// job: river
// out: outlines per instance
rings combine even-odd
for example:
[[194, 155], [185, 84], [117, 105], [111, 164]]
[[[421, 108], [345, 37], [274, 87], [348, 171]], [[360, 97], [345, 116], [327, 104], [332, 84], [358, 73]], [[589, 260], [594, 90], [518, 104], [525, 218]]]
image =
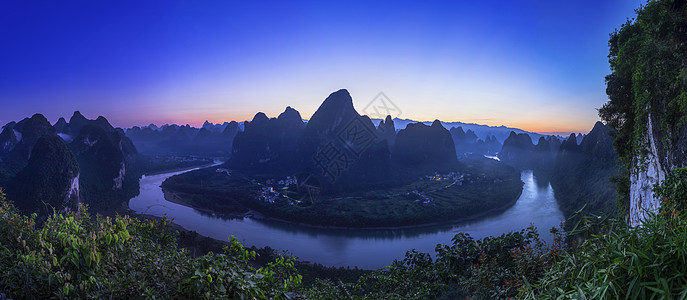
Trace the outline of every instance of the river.
[[248, 218], [242, 219], [225, 219], [199, 212], [198, 210], [165, 200], [160, 185], [166, 178], [189, 171], [187, 170], [143, 177], [140, 182], [140, 194], [129, 201], [129, 207], [137, 213], [158, 216], [166, 215], [184, 228], [195, 231], [202, 235], [226, 241], [233, 234], [243, 245], [260, 247], [269, 246], [275, 249], [282, 249], [304, 261], [316, 262], [328, 266], [355, 266], [365, 269], [378, 269], [404, 257], [406, 250], [413, 249], [423, 252], [433, 253], [437, 243], [450, 244], [453, 236], [460, 232], [466, 232], [476, 238], [497, 235], [524, 228], [532, 224], [539, 228], [541, 237], [549, 243], [552, 239], [549, 229], [560, 225], [564, 218], [554, 197], [553, 189], [550, 184], [537, 184], [536, 178], [531, 171], [522, 171], [521, 176], [524, 185], [522, 194], [513, 206], [500, 214], [461, 224], [436, 226], [397, 230], [339, 230], [308, 228], [294, 225]]

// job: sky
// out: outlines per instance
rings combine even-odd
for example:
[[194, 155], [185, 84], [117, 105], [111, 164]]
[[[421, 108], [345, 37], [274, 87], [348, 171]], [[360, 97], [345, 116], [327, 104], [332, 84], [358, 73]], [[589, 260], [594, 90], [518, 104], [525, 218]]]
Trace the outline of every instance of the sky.
[[330, 93], [345, 87], [351, 94], [357, 111], [378, 105], [380, 92], [399, 109], [391, 114], [404, 119], [458, 121], [498, 126], [504, 125], [542, 133], [588, 132], [598, 119], [597, 110], [607, 101], [604, 78], [608, 73], [608, 35], [631, 17], [644, 0], [621, 0], [429, 1], [98, 1], [0, 1], [0, 125], [42, 112], [52, 123], [62, 116], [68, 119], [76, 109], [91, 119], [103, 114], [115, 127], [172, 123], [200, 126], [205, 120], [214, 122], [250, 120], [258, 110], [274, 118], [290, 105], [308, 119]]

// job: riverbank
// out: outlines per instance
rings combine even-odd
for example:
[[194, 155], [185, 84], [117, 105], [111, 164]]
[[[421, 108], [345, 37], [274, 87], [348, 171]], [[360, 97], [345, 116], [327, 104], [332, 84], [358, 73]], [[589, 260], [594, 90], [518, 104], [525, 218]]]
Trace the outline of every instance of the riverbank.
[[502, 206], [490, 209], [486, 211], [472, 215], [469, 217], [465, 217], [438, 222], [422, 223], [405, 225], [393, 226], [365, 227], [354, 227], [332, 226], [325, 226], [292, 221], [267, 216], [261, 215], [264, 217], [258, 219], [258, 221], [270, 221], [299, 226], [313, 229], [336, 230], [368, 230], [372, 231], [377, 230], [399, 230], [421, 228], [448, 225], [459, 225], [491, 216], [496, 215], [503, 212], [511, 207], [515, 204], [522, 194], [522, 190], [515, 198]]
[[504, 164], [486, 158], [472, 162], [460, 171], [443, 174], [433, 174], [415, 177], [411, 180], [399, 181], [385, 185], [359, 185], [344, 191], [331, 189], [318, 195], [317, 199], [310, 198], [294, 184], [265, 174], [244, 174], [238, 171], [227, 174], [210, 169], [204, 169], [169, 177], [163, 181], [162, 186], [166, 192], [174, 191], [169, 200], [198, 209], [202, 212], [235, 217], [243, 215], [249, 210], [261, 212], [268, 220], [313, 228], [334, 229], [403, 229], [469, 222], [504, 210], [513, 205], [522, 191], [523, 184], [519, 172]]
[[466, 217], [457, 218], [438, 222], [432, 222], [393, 226], [369, 226], [363, 227], [347, 226], [329, 226], [312, 224], [287, 220], [269, 216], [258, 211], [247, 208], [247, 211], [243, 213], [221, 213], [208, 209], [198, 207], [189, 199], [193, 195], [186, 193], [162, 189], [166, 200], [178, 204], [195, 209], [202, 213], [224, 218], [231, 218], [240, 219], [248, 217], [261, 222], [274, 222], [307, 228], [329, 230], [400, 230], [438, 226], [449, 225], [459, 225], [491, 216], [504, 212], [515, 204], [522, 194], [522, 190], [511, 200], [501, 206], [497, 207]]
[[[536, 185], [532, 172], [524, 171], [518, 181], [525, 183], [520, 190], [520, 197], [513, 197], [494, 208], [466, 218], [456, 218], [443, 222], [428, 222], [421, 224], [402, 226], [389, 226], [369, 228], [354, 227], [312, 226], [262, 217], [254, 211], [232, 215], [239, 218], [224, 218], [220, 215], [203, 212], [179, 203], [182, 198], [178, 198], [176, 202], [167, 201], [159, 184], [174, 173], [147, 177], [141, 180], [141, 194], [130, 201], [130, 210], [158, 219], [165, 215], [181, 228], [188, 235], [200, 235], [193, 239], [200, 249], [206, 245], [227, 240], [229, 236], [234, 236], [245, 245], [260, 248], [268, 247], [280, 251], [287, 251], [292, 255], [297, 256], [299, 261], [316, 263], [331, 267], [357, 267], [368, 270], [381, 268], [389, 264], [395, 259], [403, 259], [406, 250], [411, 249], [432, 254], [437, 243], [449, 243], [456, 233], [465, 232], [476, 238], [493, 236], [528, 227], [533, 222], [540, 228], [558, 227], [563, 218], [550, 187], [540, 187]], [[541, 232], [543, 239], [550, 243], [552, 236], [545, 230]]]
[[234, 213], [225, 213], [219, 212], [209, 209], [200, 207], [194, 204], [194, 202], [189, 200], [192, 196], [191, 194], [180, 192], [162, 188], [165, 200], [194, 209], [202, 213], [228, 219], [231, 218], [243, 218], [251, 215], [258, 215], [263, 216], [259, 212], [253, 211], [247, 208], [246, 209], [247, 211], [242, 213], [238, 212]]
[[223, 163], [222, 161], [217, 161], [217, 160], [210, 163], [208, 163], [204, 162], [197, 165], [186, 166], [177, 168], [168, 169], [161, 171], [156, 171], [148, 173], [145, 173], [144, 176], [152, 176], [170, 173], [173, 173], [187, 171], [192, 171], [196, 169], [199, 169], [206, 168], [219, 165]]

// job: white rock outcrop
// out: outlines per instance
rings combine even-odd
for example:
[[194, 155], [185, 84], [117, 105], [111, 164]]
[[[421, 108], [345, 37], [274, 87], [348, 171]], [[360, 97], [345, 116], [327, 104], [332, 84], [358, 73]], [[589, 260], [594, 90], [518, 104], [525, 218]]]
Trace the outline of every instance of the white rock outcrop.
[[641, 222], [647, 218], [649, 213], [657, 213], [660, 206], [659, 200], [654, 198], [653, 189], [654, 185], [665, 179], [666, 171], [660, 162], [652, 126], [651, 114], [649, 114], [645, 136], [646, 148], [646, 155], [643, 162], [636, 160], [633, 163], [635, 169], [630, 177], [630, 189], [629, 222], [631, 226], [636, 226], [641, 224]]
[[114, 181], [113, 190], [117, 190], [121, 189], [123, 185], [123, 181], [126, 174], [126, 166], [125, 162], [121, 162], [120, 168], [119, 171], [118, 176], [113, 179]]
[[80, 203], [79, 194], [79, 180], [80, 174], [78, 174], [73, 178], [72, 178], [69, 191], [67, 193], [65, 201], [70, 201], [71, 199], [75, 199], [77, 204]]

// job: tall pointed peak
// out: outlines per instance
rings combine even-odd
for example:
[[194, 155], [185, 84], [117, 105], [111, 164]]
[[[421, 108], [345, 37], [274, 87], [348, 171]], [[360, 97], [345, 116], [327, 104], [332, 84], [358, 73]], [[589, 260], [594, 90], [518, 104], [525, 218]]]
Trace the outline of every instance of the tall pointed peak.
[[308, 133], [306, 138], [312, 138], [317, 139], [322, 137], [319, 133], [326, 133], [334, 130], [343, 124], [348, 124], [352, 119], [360, 117], [360, 116], [354, 108], [351, 97], [347, 90], [342, 89], [330, 94], [323, 102], [309, 120], [306, 126], [306, 130]]
[[577, 149], [578, 145], [576, 135], [572, 132], [569, 137], [561, 143], [561, 145], [559, 151], [563, 151], [565, 150], [570, 151], [574, 151]]
[[84, 116], [79, 112], [81, 111], [75, 111], [70, 119], [70, 121], [73, 119], [86, 119], [85, 116]]
[[47, 118], [43, 115], [39, 113], [35, 113], [30, 119], [32, 120], [44, 122], [48, 122]]
[[392, 119], [391, 115], [387, 115], [385, 119], [385, 122], [386, 124], [393, 123], [393, 119]]
[[300, 113], [296, 110], [289, 106], [287, 106], [285, 110], [278, 116], [278, 119], [288, 118], [289, 119], [297, 119], [302, 122], [302, 119]]
[[60, 117], [56, 123], [52, 126], [57, 130], [58, 133], [63, 133], [66, 128], [68, 125], [66, 121], [63, 117]]
[[349, 109], [347, 108], [353, 109], [353, 105], [352, 98], [349, 93], [346, 89], [341, 89], [337, 91], [330, 94], [320, 106], [317, 111], [324, 109]]
[[269, 119], [266, 114], [262, 112], [258, 112], [254, 117], [251, 122], [251, 123], [258, 122], [264, 122], [269, 121]]
[[103, 128], [104, 130], [109, 131], [113, 130], [114, 128], [105, 117], [101, 116], [98, 116], [94, 122], [91, 123], [95, 124]]
[[596, 131], [604, 130], [605, 129], [605, 125], [600, 121], [597, 121], [594, 126], [590, 133]]
[[394, 134], [395, 132], [395, 125], [393, 119], [389, 115], [384, 119], [386, 120], [380, 120], [380, 122], [378, 126], [378, 129], [385, 131], [393, 131]]

